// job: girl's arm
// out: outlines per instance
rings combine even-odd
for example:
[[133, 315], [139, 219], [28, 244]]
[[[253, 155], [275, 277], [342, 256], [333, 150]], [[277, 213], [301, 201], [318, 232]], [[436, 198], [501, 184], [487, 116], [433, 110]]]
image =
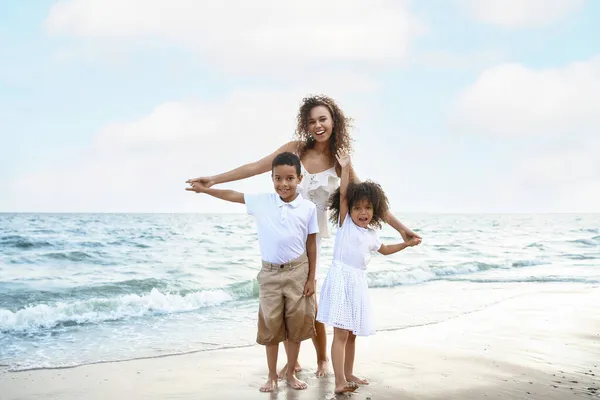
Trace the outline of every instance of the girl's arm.
[[340, 199], [339, 216], [339, 226], [341, 227], [349, 210], [348, 211], [347, 195], [347, 191], [350, 180], [350, 173], [351, 167], [350, 158], [347, 152], [340, 149], [336, 155], [336, 158], [341, 167]]
[[419, 245], [421, 242], [420, 238], [413, 237], [408, 240], [402, 243], [394, 244], [390, 245], [382, 244], [379, 249], [378, 252], [383, 255], [390, 255], [405, 249], [408, 247]]
[[201, 183], [207, 187], [217, 184], [235, 181], [244, 179], [267, 172], [271, 170], [273, 160], [279, 153], [286, 152], [296, 152], [299, 144], [296, 140], [285, 144], [269, 155], [257, 161], [243, 165], [237, 168], [217, 175], [205, 177], [200, 177], [188, 180], [187, 183]]
[[402, 250], [403, 250], [408, 247], [407, 243], [405, 241], [404, 243], [400, 243], [391, 245], [382, 244], [378, 251], [380, 254], [384, 255], [388, 255], [393, 254]]
[[[414, 237], [415, 238], [422, 239], [420, 235], [417, 234], [407, 227], [399, 220], [388, 210], [384, 216], [384, 221], [395, 229], [402, 237], [405, 242], [409, 240]], [[358, 183], [361, 181], [360, 180], [355, 171], [351, 165], [350, 170], [350, 181]]]

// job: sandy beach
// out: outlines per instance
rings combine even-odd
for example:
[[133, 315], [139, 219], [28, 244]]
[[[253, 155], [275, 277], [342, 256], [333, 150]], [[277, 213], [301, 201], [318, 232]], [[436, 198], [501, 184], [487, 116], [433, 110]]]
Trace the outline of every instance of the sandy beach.
[[[436, 323], [402, 329], [378, 332], [375, 336], [358, 340], [356, 373], [368, 378], [372, 384], [358, 389], [351, 397], [355, 399], [547, 399], [600, 398], [600, 314], [597, 309], [600, 299], [600, 287], [563, 288], [549, 284], [546, 289], [533, 293], [527, 292], [468, 313]], [[334, 399], [332, 376], [317, 379], [314, 375], [315, 358], [311, 343], [304, 342], [300, 357], [304, 370], [298, 375], [311, 386], [306, 391], [295, 391], [287, 388], [283, 381], [275, 394], [260, 394], [258, 389], [265, 379], [266, 368], [262, 347], [255, 346], [207, 351], [167, 357], [88, 365], [73, 368], [7, 372], [0, 374], [0, 396], [3, 400], [30, 399]], [[284, 360], [280, 351], [280, 364]]]

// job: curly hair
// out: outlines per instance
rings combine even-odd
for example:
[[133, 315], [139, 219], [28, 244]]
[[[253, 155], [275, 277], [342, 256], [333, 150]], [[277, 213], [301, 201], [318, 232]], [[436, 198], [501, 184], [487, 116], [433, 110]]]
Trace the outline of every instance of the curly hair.
[[300, 159], [309, 149], [313, 148], [316, 142], [308, 130], [308, 123], [312, 109], [318, 106], [325, 106], [330, 112], [333, 122], [332, 134], [329, 141], [331, 154], [334, 159], [338, 149], [343, 148], [350, 152], [352, 140], [350, 136], [349, 131], [352, 126], [353, 118], [346, 117], [343, 112], [333, 99], [324, 95], [317, 95], [304, 98], [297, 115], [297, 126], [295, 135], [303, 144], [299, 149]]
[[[349, 213], [352, 210], [353, 206], [361, 200], [366, 200], [372, 204], [373, 208], [373, 217], [369, 224], [369, 227], [381, 229], [385, 214], [389, 211], [389, 203], [388, 199], [380, 185], [371, 181], [356, 183], [349, 183], [346, 195]], [[334, 223], [338, 223], [340, 216], [340, 187], [330, 196], [328, 205], [330, 210], [330, 220]]]

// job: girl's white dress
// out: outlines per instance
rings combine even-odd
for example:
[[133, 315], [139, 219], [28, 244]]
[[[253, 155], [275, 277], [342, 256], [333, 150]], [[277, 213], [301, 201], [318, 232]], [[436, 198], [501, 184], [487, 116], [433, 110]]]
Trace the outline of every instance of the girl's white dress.
[[357, 336], [366, 336], [375, 334], [375, 324], [369, 296], [366, 269], [372, 253], [381, 247], [381, 242], [373, 229], [359, 227], [352, 220], [349, 214], [347, 214], [341, 227], [339, 227], [335, 238], [333, 262], [322, 285], [318, 309], [317, 320], [327, 325], [351, 331]]

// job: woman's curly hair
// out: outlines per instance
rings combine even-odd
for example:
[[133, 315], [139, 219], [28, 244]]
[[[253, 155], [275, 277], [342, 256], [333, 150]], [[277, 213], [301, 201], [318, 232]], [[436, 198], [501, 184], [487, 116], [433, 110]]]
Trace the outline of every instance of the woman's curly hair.
[[[373, 208], [373, 217], [368, 227], [380, 229], [385, 219], [385, 215], [389, 209], [389, 202], [383, 190], [379, 184], [371, 181], [356, 183], [349, 183], [346, 195], [349, 213], [355, 204], [361, 200], [366, 200], [372, 204]], [[330, 220], [334, 223], [338, 224], [340, 216], [340, 187], [329, 197]]]
[[345, 116], [343, 112], [333, 99], [324, 95], [317, 95], [304, 98], [297, 115], [297, 120], [296, 137], [303, 143], [298, 150], [301, 159], [306, 151], [314, 147], [316, 142], [308, 130], [308, 122], [310, 117], [310, 113], [313, 108], [319, 106], [325, 106], [329, 111], [333, 120], [333, 125], [332, 134], [330, 138], [330, 150], [331, 154], [334, 159], [338, 149], [346, 149], [349, 153], [351, 150], [351, 140], [349, 131], [352, 126], [352, 119]]

